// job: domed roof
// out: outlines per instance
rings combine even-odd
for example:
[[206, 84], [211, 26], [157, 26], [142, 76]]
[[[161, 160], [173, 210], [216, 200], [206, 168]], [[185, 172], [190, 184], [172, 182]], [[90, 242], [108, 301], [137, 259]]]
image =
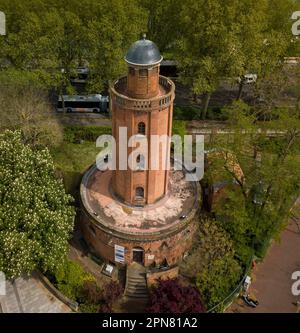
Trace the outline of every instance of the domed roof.
[[130, 64], [135, 65], [154, 65], [160, 62], [162, 62], [161, 61], [163, 57], [161, 56], [157, 46], [151, 41], [146, 39], [146, 35], [143, 35], [142, 39], [139, 40], [132, 44], [125, 57], [125, 61]]

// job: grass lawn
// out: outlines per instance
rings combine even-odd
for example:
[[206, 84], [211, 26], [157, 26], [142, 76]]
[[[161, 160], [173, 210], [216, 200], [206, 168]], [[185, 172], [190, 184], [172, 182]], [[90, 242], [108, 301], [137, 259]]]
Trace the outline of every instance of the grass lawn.
[[61, 172], [64, 180], [64, 184], [67, 192], [73, 194], [75, 193], [80, 183], [82, 176], [84, 172], [89, 166], [95, 162], [97, 155], [101, 149], [96, 147], [95, 142], [84, 141], [86, 142], [79, 144], [65, 142], [60, 146], [56, 148], [51, 151], [54, 161], [55, 165], [59, 172]]

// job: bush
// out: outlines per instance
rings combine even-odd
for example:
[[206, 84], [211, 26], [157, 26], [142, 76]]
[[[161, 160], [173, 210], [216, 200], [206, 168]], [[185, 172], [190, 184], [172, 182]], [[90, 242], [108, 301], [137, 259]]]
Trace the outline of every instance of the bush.
[[95, 142], [100, 135], [109, 134], [111, 134], [111, 126], [66, 126], [64, 129], [64, 140], [70, 143], [75, 143], [78, 141], [83, 140]]
[[180, 106], [175, 106], [174, 109], [174, 119], [177, 120], [186, 120], [190, 121], [195, 119], [199, 119], [199, 114], [201, 113], [201, 109], [199, 108], [192, 107], [188, 106], [184, 106], [178, 107]]
[[192, 282], [196, 283], [202, 298], [205, 304], [208, 309], [214, 306], [226, 298], [231, 291], [236, 287], [242, 275], [242, 269], [235, 257], [235, 253], [233, 249], [233, 245], [227, 233], [213, 221], [207, 219], [202, 221], [200, 226], [200, 230], [195, 247], [191, 254], [180, 267], [182, 274], [191, 279]]
[[205, 312], [200, 297], [200, 295], [196, 288], [189, 286], [184, 286], [180, 284], [178, 279], [169, 279], [167, 280], [158, 280], [158, 285], [151, 290], [150, 297], [150, 304], [146, 311], [152, 313], [200, 313]]
[[95, 281], [94, 277], [90, 274], [84, 271], [84, 269], [77, 263], [66, 259], [62, 264], [58, 266], [56, 271], [54, 274], [55, 284], [58, 289], [66, 296], [73, 300], [78, 301], [82, 295], [82, 291], [83, 287], [86, 282], [93, 282]]
[[105, 285], [103, 289], [99, 288], [94, 281], [86, 281], [81, 291], [80, 304], [80, 308], [82, 312], [96, 312], [109, 313], [113, 312], [112, 307], [114, 302], [118, 300], [121, 295], [123, 294], [123, 290], [122, 286], [118, 283], [113, 281]]
[[184, 121], [178, 120], [174, 120], [173, 122], [172, 135], [180, 135], [183, 141], [184, 134], [185, 136], [187, 133], [186, 126], [186, 122]]
[[[103, 293], [103, 303], [102, 312], [104, 312], [103, 310], [104, 308], [109, 309], [107, 308], [111, 309], [113, 304], [116, 300], [120, 298], [120, 297], [123, 293], [124, 290], [120, 283], [119, 283], [112, 281], [111, 282], [107, 284], [104, 288]], [[107, 311], [110, 312], [112, 311]]]
[[[202, 108], [199, 106], [200, 107], [186, 106], [175, 106], [174, 109], [174, 119], [177, 120], [184, 120], [189, 121], [196, 120], [200, 120]], [[208, 120], [212, 120], [223, 121], [228, 119], [227, 115], [224, 113], [220, 107], [212, 107], [214, 108], [209, 108], [206, 115], [206, 119]]]
[[100, 303], [102, 299], [102, 290], [97, 285], [94, 281], [85, 281], [81, 292], [83, 300], [90, 304], [96, 305]]
[[224, 113], [220, 107], [216, 107], [212, 108], [209, 108], [206, 117], [206, 119], [209, 120], [223, 121], [228, 120], [228, 116]]

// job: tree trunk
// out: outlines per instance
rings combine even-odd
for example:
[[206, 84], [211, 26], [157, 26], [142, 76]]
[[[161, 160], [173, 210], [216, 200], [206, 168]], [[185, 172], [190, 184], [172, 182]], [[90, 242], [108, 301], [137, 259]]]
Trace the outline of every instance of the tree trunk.
[[242, 78], [241, 81], [239, 85], [239, 89], [238, 94], [236, 99], [237, 101], [241, 99], [242, 94], [244, 85], [244, 82]]
[[211, 93], [206, 93], [204, 103], [204, 105], [201, 116], [202, 120], [205, 120], [206, 118], [206, 116], [210, 100], [211, 96]]

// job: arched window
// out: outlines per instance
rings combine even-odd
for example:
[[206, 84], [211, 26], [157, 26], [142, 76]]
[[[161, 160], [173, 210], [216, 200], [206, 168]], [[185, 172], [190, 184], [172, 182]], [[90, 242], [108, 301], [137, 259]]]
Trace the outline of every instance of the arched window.
[[142, 187], [137, 187], [136, 190], [136, 199], [143, 199], [144, 197], [144, 188]]
[[143, 155], [139, 154], [138, 156], [137, 154], [136, 160], [137, 166], [137, 170], [144, 170], [145, 168], [145, 157]]
[[144, 135], [145, 135], [146, 130], [145, 127], [145, 123], [143, 122], [139, 122], [138, 125], [138, 133]]

